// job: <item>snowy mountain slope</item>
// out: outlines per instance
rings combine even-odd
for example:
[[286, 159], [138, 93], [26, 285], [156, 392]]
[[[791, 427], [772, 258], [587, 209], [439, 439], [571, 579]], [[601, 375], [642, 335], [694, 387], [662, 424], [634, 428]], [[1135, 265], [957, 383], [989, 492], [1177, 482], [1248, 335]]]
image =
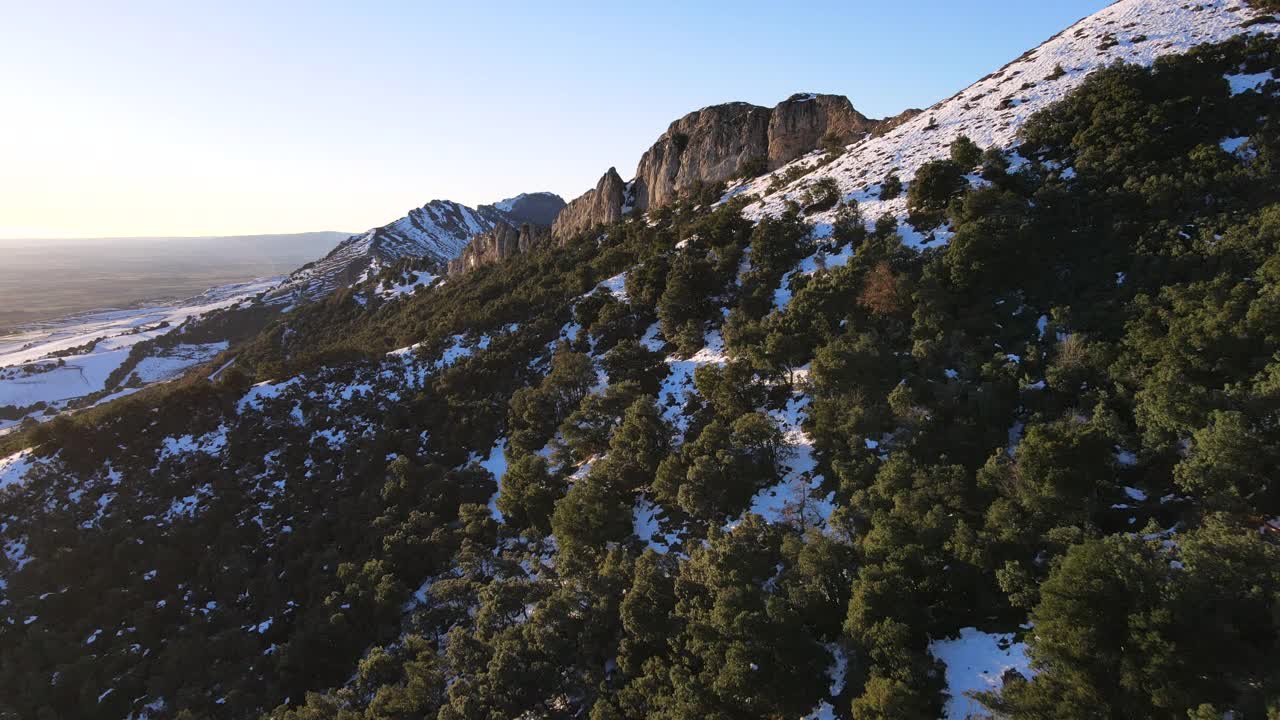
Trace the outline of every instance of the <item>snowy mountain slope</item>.
[[498, 218], [450, 201], [434, 200], [391, 223], [348, 238], [322, 259], [301, 268], [289, 276], [269, 297], [276, 299], [315, 299], [328, 294], [337, 288], [367, 277], [379, 267], [405, 257], [417, 256], [432, 257], [444, 262], [457, 256], [472, 236], [491, 228]]
[[294, 272], [268, 296], [280, 302], [320, 298], [339, 288], [370, 277], [382, 267], [407, 257], [424, 258], [444, 266], [448, 261], [458, 257], [472, 238], [503, 223], [517, 227], [526, 222], [548, 226], [565, 203], [559, 196], [546, 192], [525, 194], [490, 205], [480, 205], [474, 208], [447, 200], [434, 200], [391, 223], [348, 238], [323, 258]]
[[[1150, 66], [1159, 56], [1182, 53], [1199, 44], [1221, 42], [1243, 34], [1276, 34], [1280, 26], [1271, 23], [1246, 26], [1246, 22], [1260, 14], [1240, 0], [1208, 0], [1191, 4], [1175, 0], [1122, 0], [1080, 21], [1014, 61], [882, 136], [866, 138], [852, 145], [842, 157], [805, 175], [780, 189], [769, 190], [776, 178], [820, 163], [820, 154], [811, 154], [769, 174], [731, 189], [729, 195], [754, 194], [761, 197], [743, 212], [752, 219], [778, 214], [789, 200], [801, 202], [804, 189], [821, 179], [833, 178], [845, 199], [856, 199], [869, 220], [887, 213], [902, 218], [906, 215], [906, 195], [887, 201], [879, 200], [880, 184], [893, 172], [907, 183], [923, 163], [948, 156], [948, 147], [957, 136], [965, 135], [982, 147], [1010, 148], [1026, 118], [1069, 94], [1092, 71], [1117, 61]], [[835, 210], [809, 217], [817, 224], [832, 222]], [[908, 242], [920, 238], [905, 224], [901, 229]]]

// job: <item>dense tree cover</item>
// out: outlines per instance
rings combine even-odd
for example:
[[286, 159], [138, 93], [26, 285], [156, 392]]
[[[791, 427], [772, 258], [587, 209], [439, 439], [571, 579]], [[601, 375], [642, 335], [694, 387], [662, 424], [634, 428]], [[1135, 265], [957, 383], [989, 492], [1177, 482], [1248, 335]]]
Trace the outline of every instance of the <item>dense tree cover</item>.
[[[829, 235], [816, 238], [799, 207], [752, 225], [734, 202], [710, 208], [711, 189], [574, 242], [513, 258], [390, 302], [361, 287], [289, 313], [237, 350], [236, 371], [144, 393], [25, 435], [38, 461], [27, 482], [0, 495], [5, 546], [0, 631], [0, 717], [156, 717], [385, 720], [411, 718], [802, 718], [825, 700], [841, 718], [931, 718], [943, 711], [945, 681], [929, 643], [970, 626], [1019, 634], [1035, 664], [1033, 677], [1015, 677], [980, 699], [1001, 718], [1193, 718], [1280, 714], [1280, 539], [1265, 523], [1280, 515], [1280, 164], [1272, 95], [1233, 93], [1222, 76], [1280, 66], [1276, 43], [1255, 38], [1197, 50], [1146, 69], [1115, 65], [1024, 126], [1018, 157], [963, 141], [909, 184], [912, 219], [924, 232], [947, 226], [949, 243], [920, 252], [902, 246], [895, 217], [868, 224], [856, 206], [841, 207]], [[794, 504], [766, 517], [750, 512], [755, 498], [793, 485]], [[811, 449], [782, 427], [799, 412]], [[625, 270], [624, 292], [598, 285]], [[724, 339], [724, 363], [704, 358]]]

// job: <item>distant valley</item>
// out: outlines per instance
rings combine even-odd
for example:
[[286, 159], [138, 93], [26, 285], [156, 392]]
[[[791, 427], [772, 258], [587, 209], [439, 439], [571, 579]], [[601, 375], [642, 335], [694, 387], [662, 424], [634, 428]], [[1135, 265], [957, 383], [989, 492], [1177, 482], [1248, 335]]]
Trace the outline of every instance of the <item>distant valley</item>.
[[285, 275], [305, 263], [321, 257], [350, 235], [342, 232], [309, 232], [305, 233], [210, 237], [164, 237], [76, 239], [0, 239], [0, 336], [13, 333], [19, 326], [50, 321], [69, 315], [107, 308], [127, 308], [156, 302], [179, 300], [198, 295], [211, 287], [267, 276]]

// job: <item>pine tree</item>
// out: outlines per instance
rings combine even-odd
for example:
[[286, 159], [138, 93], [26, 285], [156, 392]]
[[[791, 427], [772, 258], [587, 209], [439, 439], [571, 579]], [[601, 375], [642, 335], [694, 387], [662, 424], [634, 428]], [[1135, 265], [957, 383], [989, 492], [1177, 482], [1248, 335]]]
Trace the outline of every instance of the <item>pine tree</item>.
[[550, 519], [556, 502], [563, 496], [565, 489], [564, 481], [550, 472], [546, 459], [538, 454], [520, 454], [510, 461], [496, 502], [497, 507], [508, 525], [518, 530], [529, 529], [541, 537], [551, 531]]

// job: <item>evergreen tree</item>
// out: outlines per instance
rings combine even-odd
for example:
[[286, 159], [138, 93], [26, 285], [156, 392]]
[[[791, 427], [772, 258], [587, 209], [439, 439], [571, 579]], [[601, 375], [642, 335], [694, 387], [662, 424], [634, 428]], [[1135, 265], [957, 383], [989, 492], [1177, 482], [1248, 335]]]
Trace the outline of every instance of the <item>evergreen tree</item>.
[[983, 151], [971, 139], [964, 135], [959, 135], [952, 143], [949, 148], [950, 159], [962, 169], [967, 170], [977, 167], [983, 156]]
[[497, 507], [507, 524], [519, 530], [528, 529], [540, 536], [548, 534], [551, 530], [550, 520], [556, 502], [564, 495], [565, 482], [551, 473], [545, 458], [535, 454], [521, 454], [509, 462], [496, 503]]

